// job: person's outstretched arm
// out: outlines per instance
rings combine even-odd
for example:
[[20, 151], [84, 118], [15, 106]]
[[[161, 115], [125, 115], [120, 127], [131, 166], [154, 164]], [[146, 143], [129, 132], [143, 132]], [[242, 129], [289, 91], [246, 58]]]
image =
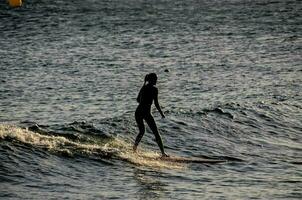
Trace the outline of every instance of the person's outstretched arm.
[[158, 89], [156, 88], [155, 92], [154, 103], [157, 109], [160, 113], [163, 119], [164, 117], [165, 119], [165, 116], [162, 111], [159, 104], [158, 99]]

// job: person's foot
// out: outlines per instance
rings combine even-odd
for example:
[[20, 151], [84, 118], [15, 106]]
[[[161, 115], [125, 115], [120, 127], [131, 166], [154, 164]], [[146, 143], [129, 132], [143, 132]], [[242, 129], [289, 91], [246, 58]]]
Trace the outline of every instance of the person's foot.
[[134, 145], [133, 148], [133, 152], [136, 153], [137, 151], [137, 146]]
[[162, 158], [164, 158], [171, 157], [165, 153], [162, 153], [161, 159]]

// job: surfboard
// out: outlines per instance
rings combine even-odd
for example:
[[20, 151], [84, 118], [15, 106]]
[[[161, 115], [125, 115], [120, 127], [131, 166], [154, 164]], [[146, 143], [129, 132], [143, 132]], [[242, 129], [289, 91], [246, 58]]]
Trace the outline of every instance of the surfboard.
[[160, 160], [171, 162], [186, 163], [217, 163], [226, 162], [225, 160], [211, 159], [196, 158], [192, 157], [184, 157], [174, 156], [170, 156], [168, 157], [160, 157]]
[[169, 157], [160, 157], [162, 156], [157, 157], [141, 156], [145, 159], [150, 160], [154, 160], [166, 162], [184, 163], [198, 163], [203, 164], [201, 163], [208, 164], [212, 164], [226, 162], [226, 160], [212, 159], [205, 158], [207, 159], [202, 158], [190, 157], [185, 157], [179, 156], [169, 155]]
[[160, 157], [159, 159], [163, 161], [173, 162], [184, 163], [218, 163], [225, 162], [225, 160], [210, 159], [198, 158], [183, 157], [177, 156], [170, 156], [168, 157]]

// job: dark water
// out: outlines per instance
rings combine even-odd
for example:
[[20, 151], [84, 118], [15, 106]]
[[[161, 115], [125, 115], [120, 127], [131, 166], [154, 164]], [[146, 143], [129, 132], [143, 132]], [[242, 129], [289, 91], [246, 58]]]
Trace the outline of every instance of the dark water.
[[[0, 199], [7, 199], [187, 199], [302, 199], [302, 100], [301, 96], [302, 74], [302, 3], [297, 0], [223, 0], [219, 1], [141, 0], [74, 0], [70, 1], [26, 0], [22, 8], [10, 9], [3, 0], [0, 4], [0, 178]], [[161, 120], [157, 111], [153, 113], [169, 154], [192, 157], [224, 159], [228, 162], [217, 164], [183, 164], [143, 159], [131, 152], [131, 145], [138, 131], [133, 117], [136, 106], [136, 95], [143, 83], [144, 74], [155, 71], [158, 75], [159, 99], [167, 119]], [[151, 132], [147, 130], [140, 147], [140, 154], [156, 157], [158, 150]]]

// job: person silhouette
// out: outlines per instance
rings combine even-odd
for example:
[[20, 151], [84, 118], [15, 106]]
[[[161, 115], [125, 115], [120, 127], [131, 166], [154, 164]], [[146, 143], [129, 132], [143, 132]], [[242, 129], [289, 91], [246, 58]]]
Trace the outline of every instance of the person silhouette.
[[154, 100], [154, 103], [157, 109], [163, 118], [165, 118], [165, 116], [160, 107], [158, 100], [158, 90], [155, 86], [157, 82], [157, 76], [155, 73], [151, 73], [146, 75], [144, 80], [144, 84], [140, 90], [137, 99], [137, 101], [139, 104], [135, 112], [135, 119], [137, 123], [139, 129], [139, 133], [136, 138], [134, 143], [133, 150], [135, 153], [137, 149], [137, 147], [143, 136], [145, 132], [144, 120], [145, 120], [155, 136], [156, 141], [161, 151], [163, 157], [167, 157], [168, 156], [165, 152], [164, 150], [164, 146], [160, 135], [157, 128], [155, 121], [151, 113], [151, 106]]

